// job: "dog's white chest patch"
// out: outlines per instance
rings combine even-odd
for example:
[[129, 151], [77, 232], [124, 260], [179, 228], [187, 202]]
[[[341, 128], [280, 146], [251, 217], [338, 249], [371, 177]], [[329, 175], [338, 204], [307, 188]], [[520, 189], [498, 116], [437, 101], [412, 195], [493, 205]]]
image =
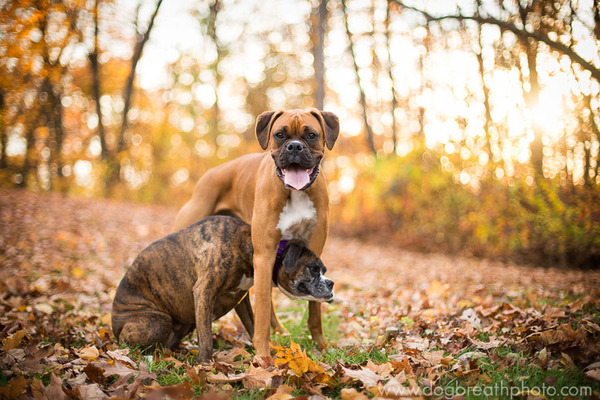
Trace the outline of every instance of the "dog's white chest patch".
[[295, 239], [299, 239], [308, 243], [316, 222], [317, 216], [317, 212], [313, 203], [305, 192], [301, 191], [292, 191], [290, 196], [280, 215], [277, 227], [280, 231], [284, 240]]
[[243, 275], [238, 286], [239, 291], [240, 290], [247, 291], [253, 286], [254, 280], [252, 276], [249, 276]]

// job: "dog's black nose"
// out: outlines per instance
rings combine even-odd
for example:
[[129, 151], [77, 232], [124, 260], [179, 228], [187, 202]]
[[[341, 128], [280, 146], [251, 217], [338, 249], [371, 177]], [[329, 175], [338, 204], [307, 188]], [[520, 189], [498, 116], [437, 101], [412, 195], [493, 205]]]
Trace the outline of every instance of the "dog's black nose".
[[287, 152], [292, 153], [300, 153], [304, 150], [304, 146], [298, 141], [292, 141], [286, 145], [286, 148]]
[[326, 285], [329, 291], [330, 290], [332, 289], [334, 285], [334, 281], [330, 280], [328, 280], [327, 282], [326, 280]]

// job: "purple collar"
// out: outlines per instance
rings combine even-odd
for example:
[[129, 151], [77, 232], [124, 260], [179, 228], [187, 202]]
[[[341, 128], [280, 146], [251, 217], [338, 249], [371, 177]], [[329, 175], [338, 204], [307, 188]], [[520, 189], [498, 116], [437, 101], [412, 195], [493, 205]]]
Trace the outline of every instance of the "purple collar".
[[283, 263], [282, 256], [283, 252], [288, 242], [288, 240], [281, 240], [278, 247], [274, 267], [272, 273], [272, 279], [274, 284], [277, 285], [277, 278], [278, 272]]

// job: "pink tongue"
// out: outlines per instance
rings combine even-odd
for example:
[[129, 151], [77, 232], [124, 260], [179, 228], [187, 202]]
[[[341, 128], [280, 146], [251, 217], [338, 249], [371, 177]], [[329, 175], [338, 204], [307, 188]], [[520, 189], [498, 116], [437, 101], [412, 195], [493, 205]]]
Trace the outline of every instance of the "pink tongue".
[[286, 172], [284, 178], [284, 183], [289, 186], [297, 190], [301, 190], [303, 188], [309, 183], [310, 179], [308, 171], [306, 169], [296, 168], [289, 168]]

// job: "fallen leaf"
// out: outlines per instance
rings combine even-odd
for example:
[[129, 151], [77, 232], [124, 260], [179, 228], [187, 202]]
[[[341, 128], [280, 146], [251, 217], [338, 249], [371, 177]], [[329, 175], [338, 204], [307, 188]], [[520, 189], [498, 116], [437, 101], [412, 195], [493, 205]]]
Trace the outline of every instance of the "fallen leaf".
[[237, 382], [241, 381], [246, 377], [246, 373], [235, 374], [231, 375], [226, 375], [222, 372], [218, 372], [217, 374], [208, 374], [207, 377], [207, 381], [211, 383], [226, 383]]
[[96, 360], [99, 356], [99, 350], [95, 347], [97, 346], [90, 346], [75, 350], [75, 354], [80, 358], [92, 361]]
[[496, 348], [502, 344], [502, 340], [492, 340], [491, 338], [489, 342], [485, 342], [470, 338], [469, 339], [469, 340], [473, 345], [479, 349], [483, 350], [487, 350], [491, 349]]
[[50, 305], [45, 303], [42, 303], [34, 305], [34, 308], [41, 312], [49, 315], [53, 313], [54, 311], [53, 307]]
[[87, 376], [91, 382], [102, 384], [106, 384], [106, 378], [104, 375], [104, 369], [97, 366], [92, 363], [89, 363], [83, 370], [83, 371]]
[[393, 368], [390, 362], [389, 362], [378, 364], [373, 363], [373, 361], [369, 359], [366, 364], [365, 368], [367, 368], [379, 375], [383, 377], [387, 377], [390, 376], [390, 375], [393, 370]]
[[593, 370], [587, 371], [585, 372], [585, 376], [586, 376], [593, 379], [597, 381], [600, 381], [600, 369], [595, 369]]
[[348, 368], [342, 367], [343, 370], [346, 375], [361, 382], [365, 388], [369, 389], [368, 388], [376, 386], [378, 382], [384, 380], [384, 377], [383, 377], [369, 369], [363, 368], [359, 370], [353, 370]]
[[45, 394], [44, 393], [44, 386], [41, 380], [37, 378], [32, 379], [31, 389], [32, 395], [34, 399], [39, 400], [48, 400]]
[[174, 385], [170, 386], [152, 386], [146, 387], [151, 391], [143, 398], [146, 400], [162, 400], [166, 399], [177, 400], [187, 400], [193, 398], [194, 394], [192, 385], [188, 380], [179, 384]]
[[440, 297], [444, 295], [446, 293], [447, 289], [447, 285], [442, 284], [442, 283], [437, 280], [433, 280], [432, 282], [431, 280], [429, 287], [427, 291], [428, 296], [436, 297]]
[[128, 357], [129, 351], [129, 349], [118, 349], [116, 350], [109, 350], [106, 352], [108, 356], [115, 360], [118, 360], [133, 367], [137, 366], [136, 365], [135, 362]]
[[577, 331], [575, 331], [567, 324], [565, 324], [555, 329], [548, 330], [537, 333], [542, 341], [545, 346], [566, 342], [573, 341], [577, 339]]
[[2, 340], [3, 347], [2, 348], [3, 351], [7, 351], [19, 346], [22, 340], [25, 335], [25, 330], [19, 330]]
[[45, 389], [44, 393], [48, 400], [66, 400], [69, 398], [66, 394], [63, 389], [63, 385], [61, 379], [59, 378], [52, 371], [51, 376], [51, 380], [49, 385]]
[[477, 315], [477, 314], [473, 308], [469, 308], [464, 310], [459, 318], [459, 319], [464, 320], [468, 322], [476, 329], [480, 329], [481, 327], [481, 320]]
[[169, 355], [165, 356], [163, 356], [159, 359], [162, 361], [168, 361], [173, 363], [175, 368], [175, 369], [179, 369], [185, 366], [185, 364], [173, 357]]
[[6, 386], [0, 387], [0, 398], [2, 399], [11, 400], [15, 399], [24, 393], [25, 393], [28, 382], [26, 378], [22, 376], [18, 376], [11, 379]]
[[272, 395], [267, 398], [266, 400], [291, 400], [296, 398], [291, 394], [295, 389], [291, 387], [283, 384], [278, 387], [276, 392]]
[[252, 365], [246, 372], [244, 379], [243, 378], [244, 386], [248, 389], [270, 387], [273, 377], [278, 376], [283, 374], [285, 372], [283, 370], [279, 370], [269, 371], [262, 367], [256, 367]]
[[74, 390], [80, 400], [102, 400], [108, 397], [100, 388], [97, 383], [92, 383], [94, 384], [90, 384], [78, 386]]
[[368, 400], [369, 398], [368, 396], [363, 393], [357, 391], [356, 389], [352, 388], [345, 388], [341, 390], [341, 399], [344, 400]]

